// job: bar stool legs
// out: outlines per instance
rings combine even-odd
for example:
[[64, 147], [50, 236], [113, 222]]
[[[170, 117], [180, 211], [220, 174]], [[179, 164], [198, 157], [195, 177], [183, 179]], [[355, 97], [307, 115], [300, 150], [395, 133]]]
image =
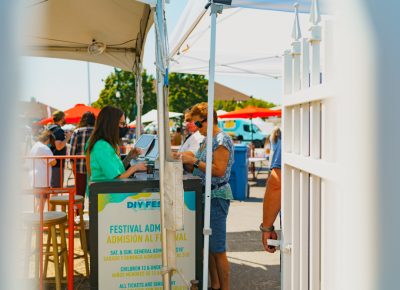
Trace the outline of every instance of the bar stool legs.
[[[43, 254], [45, 257], [43, 278], [47, 277], [48, 264], [49, 260], [49, 256], [53, 256], [56, 290], [61, 290], [61, 281], [63, 274], [63, 268], [65, 267], [67, 272], [67, 263], [68, 257], [65, 233], [65, 224], [67, 220], [67, 215], [62, 212], [43, 212], [43, 228], [47, 228], [48, 234], [47, 242], [44, 246]], [[40, 243], [41, 234], [40, 227], [40, 217], [38, 213], [34, 214], [29, 214], [25, 216], [28, 227], [27, 245], [31, 248], [32, 232], [35, 232], [35, 245], [33, 254], [35, 257], [35, 276], [38, 280], [40, 268], [39, 264], [41, 252]], [[56, 226], [59, 226], [61, 244], [58, 243]], [[27, 264], [25, 270], [29, 273], [29, 259], [27, 259]]]
[[53, 252], [54, 264], [55, 276], [56, 286], [56, 290], [61, 290], [61, 280], [59, 270], [60, 272], [59, 261], [59, 257], [58, 248], [56, 231], [55, 227], [51, 227], [50, 229], [51, 235], [52, 244]]
[[61, 276], [63, 276], [63, 268], [65, 267], [66, 276], [67, 278], [68, 272], [68, 259], [67, 246], [66, 241], [65, 228], [64, 224], [60, 224], [60, 229], [61, 245], [62, 249], [65, 249], [62, 253], [60, 267], [61, 265]]
[[[86, 275], [88, 277], [90, 273], [88, 253], [87, 245], [87, 241], [84, 222], [83, 215], [83, 209], [84, 197], [77, 195], [75, 195], [75, 200], [73, 205], [77, 207], [79, 222], [74, 221], [74, 225], [76, 226], [80, 236], [81, 248], [83, 252], [83, 255], [75, 256], [75, 258], [84, 258]], [[50, 202], [52, 210], [56, 210], [56, 206], [61, 206], [61, 210], [66, 213], [68, 209], [69, 200], [69, 196], [67, 193], [66, 195], [56, 196], [51, 197], [49, 202]], [[74, 210], [75, 212], [75, 207]]]
[[[24, 277], [28, 278], [30, 273], [31, 263], [30, 265], [31, 257], [32, 255], [34, 259], [34, 277], [35, 281], [39, 281], [39, 276], [40, 268], [39, 270], [40, 254], [39, 248], [40, 244], [40, 233], [39, 229], [35, 228], [33, 228], [30, 224], [27, 228], [26, 235], [26, 249], [28, 249], [28, 253], [26, 257], [25, 256], [24, 267]], [[32, 252], [32, 250], [32, 238], [34, 238], [34, 247]]]
[[[48, 278], [47, 277], [48, 267], [49, 258], [47, 254], [45, 257], [44, 263], [43, 274], [44, 279]], [[49, 253], [50, 249], [51, 239], [51, 234], [49, 231], [47, 235], [47, 240], [46, 244], [45, 253]]]
[[78, 226], [79, 226], [80, 236], [81, 247], [84, 253], [83, 256], [84, 257], [86, 274], [88, 277], [90, 272], [89, 267], [88, 253], [87, 244], [86, 234], [84, 222], [83, 213], [83, 208], [79, 203], [78, 207], [79, 215], [80, 220]]
[[[54, 259], [55, 264], [53, 265], [59, 265], [59, 274], [61, 278], [64, 277], [64, 266], [65, 268], [65, 273], [66, 273], [65, 277], [67, 277], [68, 269], [68, 258], [66, 238], [65, 230], [65, 226], [64, 224], [60, 224], [59, 226], [59, 230], [61, 242], [60, 243], [61, 249], [59, 253], [59, 262], [58, 262]], [[49, 258], [50, 254], [53, 253], [53, 257], [54, 255], [54, 248], [55, 242], [54, 244], [53, 232], [49, 231], [46, 244], [45, 253], [49, 253], [45, 255], [45, 256], [43, 272], [44, 274], [44, 278], [47, 278]], [[57, 247], [57, 252], [58, 250], [58, 243], [56, 239]], [[52, 251], [51, 253], [50, 251], [50, 247], [52, 247]], [[57, 234], [57, 230], [55, 229], [55, 230]]]

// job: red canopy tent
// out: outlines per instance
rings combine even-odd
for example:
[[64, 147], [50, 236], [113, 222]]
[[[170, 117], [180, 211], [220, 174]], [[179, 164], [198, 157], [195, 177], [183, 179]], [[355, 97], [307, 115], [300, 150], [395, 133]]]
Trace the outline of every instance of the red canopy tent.
[[249, 106], [242, 109], [240, 109], [221, 115], [217, 117], [222, 118], [239, 118], [250, 119], [259, 117], [261, 118], [274, 117], [272, 116], [280, 117], [282, 113], [281, 114], [281, 110], [271, 110], [266, 108], [262, 108], [251, 106]]
[[281, 110], [272, 110], [265, 108], [261, 108], [253, 106], [249, 106], [242, 109], [240, 109], [221, 115], [217, 117], [220, 118], [237, 118], [250, 119], [251, 123], [251, 137], [253, 142], [253, 130], [252, 119], [258, 117], [262, 118], [273, 117], [281, 117], [282, 113]]
[[[100, 111], [100, 109], [95, 108], [82, 104], [77, 104], [72, 108], [65, 111], [64, 111], [67, 125], [68, 124], [76, 124], [80, 122], [81, 117], [85, 112], [89, 111], [95, 114], [96, 118], [97, 117]], [[38, 124], [45, 125], [50, 123], [54, 121], [53, 120], [52, 117], [41, 120]]]

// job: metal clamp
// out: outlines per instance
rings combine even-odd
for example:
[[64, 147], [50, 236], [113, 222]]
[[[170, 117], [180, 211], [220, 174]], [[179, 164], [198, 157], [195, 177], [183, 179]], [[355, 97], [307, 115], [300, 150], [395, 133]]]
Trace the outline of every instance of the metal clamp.
[[207, 236], [212, 235], [212, 229], [210, 228], [206, 229], [205, 227], [203, 230], [203, 235], [209, 235]]
[[223, 10], [223, 5], [219, 4], [210, 3], [206, 5], [208, 5], [208, 7], [206, 6], [207, 9], [211, 4], [211, 9], [210, 14], [221, 14]]

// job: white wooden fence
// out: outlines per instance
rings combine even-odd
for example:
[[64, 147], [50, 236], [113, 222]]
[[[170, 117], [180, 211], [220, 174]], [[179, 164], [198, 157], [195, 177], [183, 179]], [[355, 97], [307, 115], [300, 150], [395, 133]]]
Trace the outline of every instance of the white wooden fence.
[[[283, 221], [282, 246], [282, 290], [309, 290], [332, 289], [333, 283], [327, 283], [330, 279], [327, 273], [329, 266], [329, 234], [327, 230], [335, 220], [332, 214], [332, 197], [335, 193], [333, 186], [336, 172], [335, 131], [335, 98], [331, 89], [333, 84], [332, 67], [333, 57], [330, 44], [332, 37], [331, 24], [325, 20], [321, 25], [321, 19], [317, 7], [318, 1], [314, 1], [310, 16], [310, 25], [307, 37], [301, 37], [300, 27], [296, 10], [292, 47], [284, 52], [284, 94], [282, 103], [283, 109], [282, 187], [282, 217]], [[325, 53], [320, 53], [323, 47]]]

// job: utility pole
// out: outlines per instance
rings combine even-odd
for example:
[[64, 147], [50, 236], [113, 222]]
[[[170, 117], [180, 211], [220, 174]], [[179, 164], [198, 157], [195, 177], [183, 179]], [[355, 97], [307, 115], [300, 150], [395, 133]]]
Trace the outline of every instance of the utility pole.
[[91, 106], [91, 89], [90, 72], [90, 64], [91, 63], [87, 62], [87, 72], [88, 88], [88, 106]]

